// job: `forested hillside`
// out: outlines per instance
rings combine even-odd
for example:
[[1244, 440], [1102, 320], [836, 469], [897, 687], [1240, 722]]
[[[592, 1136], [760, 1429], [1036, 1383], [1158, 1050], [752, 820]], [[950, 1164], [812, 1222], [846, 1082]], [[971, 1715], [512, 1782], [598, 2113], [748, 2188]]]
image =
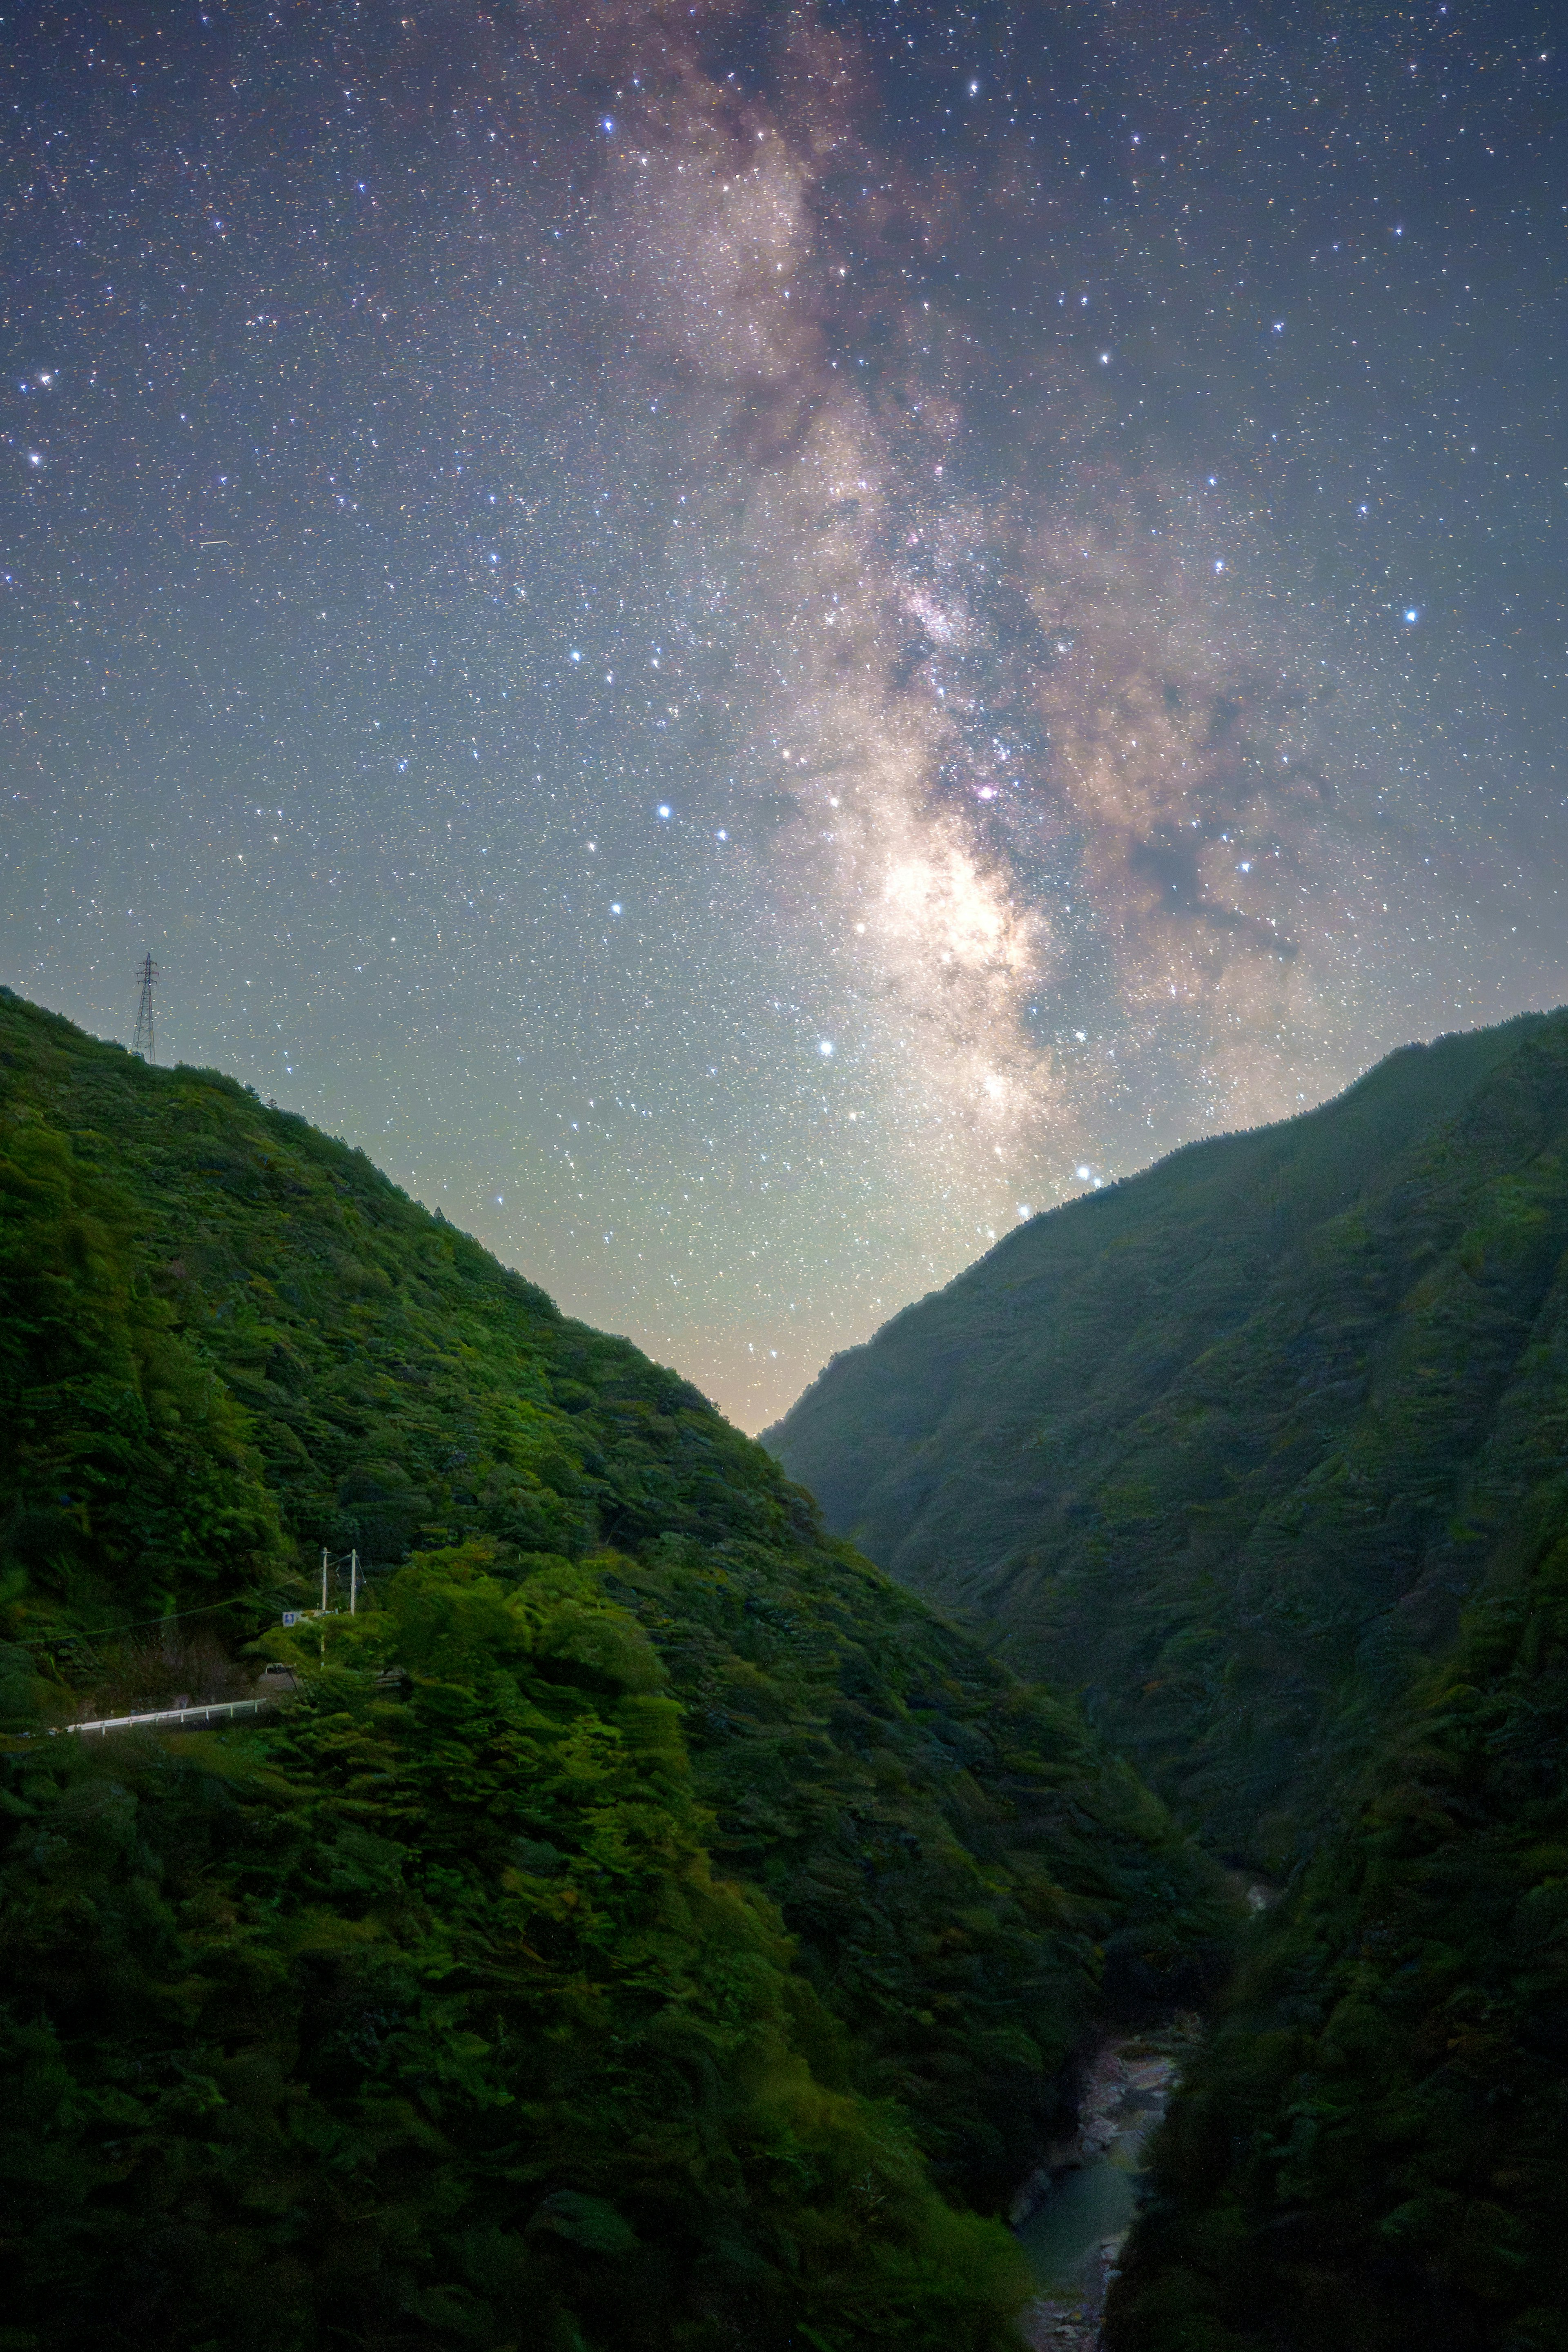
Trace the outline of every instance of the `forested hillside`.
[[909, 1586], [970, 1611], [1018, 1664], [1086, 1694], [1092, 1716], [1223, 1849], [1266, 1869], [1286, 1870], [1417, 1661], [1452, 1640], [1463, 1600], [1562, 1461], [1568, 1372], [1556, 1349], [1568, 1213], [1568, 1016], [1553, 1015], [1396, 1054], [1331, 1105], [1284, 1125], [1193, 1147], [1134, 1180], [1039, 1218], [826, 1372], [767, 1441], [844, 1530]]
[[1561, 2221], [1568, 2142], [1568, 1028], [1563, 1013], [1394, 1056], [1335, 1104], [1286, 1126], [1194, 1148], [1124, 1186], [1042, 1219], [826, 1373], [771, 1442], [902, 1578], [969, 1606], [1008, 1652], [1088, 1692], [1093, 1712], [1218, 1846], [1285, 1879], [1154, 2145], [1153, 2200], [1132, 2237], [1107, 2316], [1110, 2352], [1552, 2352], [1568, 2339], [1568, 2273]]
[[[820, 1527], [812, 1501], [675, 1375], [578, 1324], [338, 1144], [214, 1073], [153, 1069], [0, 992], [0, 2024], [6, 2346], [207, 2346], [695, 2347], [1005, 2347], [1026, 2282], [994, 2212], [1062, 2117], [1073, 2056], [1096, 2018], [1198, 1995], [1219, 1969], [1231, 1917], [1218, 1874], [1068, 1703], [1037, 1694]], [[95, 1744], [47, 1736], [50, 1721], [170, 1693], [247, 1686], [262, 1657], [288, 1654], [299, 1676], [296, 1700], [268, 1728]], [[310, 1599], [320, 1547], [358, 1549], [371, 1576], [364, 1612], [279, 1633], [280, 1606]]]
[[1453, 1650], [1395, 1710], [1358, 1801], [1252, 1954], [1157, 2147], [1153, 2203], [1126, 2260], [1108, 2336], [1114, 2352], [1556, 2352], [1568, 2337], [1568, 2244], [1562, 2226], [1568, 2128], [1568, 1484], [1560, 1468], [1494, 1566]]

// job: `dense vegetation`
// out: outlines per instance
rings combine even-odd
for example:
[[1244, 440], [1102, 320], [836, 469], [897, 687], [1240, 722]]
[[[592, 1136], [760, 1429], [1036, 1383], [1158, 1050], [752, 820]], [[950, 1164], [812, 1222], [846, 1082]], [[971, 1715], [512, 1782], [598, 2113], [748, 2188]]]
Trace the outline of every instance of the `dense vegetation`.
[[1156, 2144], [1155, 2192], [1110, 2303], [1112, 2352], [1540, 2352], [1568, 2340], [1568, 2252], [1561, 2228], [1568, 2119], [1568, 1020], [1562, 1014], [1395, 1056], [1334, 1105], [1284, 1127], [1193, 1149], [1124, 1187], [1040, 1221], [827, 1373], [773, 1441], [867, 1542], [912, 1580], [987, 1614], [1016, 1654], [1056, 1666], [1221, 1847], [1289, 1874]]
[[1112, 2314], [1115, 2352], [1556, 2352], [1568, 2336], [1568, 2242], [1563, 2230], [1568, 2100], [1568, 1496], [1559, 1482], [1468, 1614], [1458, 1644], [1400, 1710], [1359, 1810], [1317, 1860], [1279, 1926], [1263, 1937], [1159, 2145], [1154, 2203], [1134, 2245]]
[[650, 2346], [731, 2342], [1002, 2343], [1017, 2289], [1005, 2236], [942, 2205], [897, 2115], [847, 2094], [846, 2039], [795, 1972], [772, 1907], [710, 1874], [679, 1717], [646, 1634], [580, 1570], [500, 1582], [477, 1546], [402, 1570], [377, 1612], [332, 1624], [331, 1658], [284, 1728], [263, 1740], [89, 1750], [60, 1741], [11, 1767], [4, 1880], [8, 2092], [4, 2129], [8, 2344]]
[[[67, 2343], [506, 2346], [1005, 2346], [1026, 2284], [994, 2211], [1062, 2116], [1075, 2053], [1097, 2014], [1192, 1996], [1213, 1976], [1229, 1926], [1217, 1875], [1068, 1705], [1037, 1694], [821, 1528], [810, 1500], [676, 1376], [578, 1324], [342, 1147], [212, 1073], [154, 1070], [0, 992], [0, 1931], [5, 2352]], [[246, 1682], [259, 1633], [312, 1590], [318, 1549], [356, 1546], [372, 1573], [368, 1608], [292, 1637], [300, 1698], [268, 1729], [82, 1745], [38, 1735], [51, 1715]]]
[[837, 1360], [768, 1441], [840, 1527], [902, 1580], [985, 1621], [1016, 1662], [1085, 1692], [1092, 1716], [1223, 1849], [1268, 1871], [1289, 1868], [1419, 1660], [1453, 1638], [1460, 1604], [1561, 1453], [1562, 1373], [1541, 1351], [1561, 1307], [1568, 1219], [1568, 1016], [1557, 1015], [1398, 1053], [1337, 1101], [1286, 1125], [1193, 1147], [1137, 1179], [1032, 1222], [942, 1293], [897, 1318], [869, 1347]]

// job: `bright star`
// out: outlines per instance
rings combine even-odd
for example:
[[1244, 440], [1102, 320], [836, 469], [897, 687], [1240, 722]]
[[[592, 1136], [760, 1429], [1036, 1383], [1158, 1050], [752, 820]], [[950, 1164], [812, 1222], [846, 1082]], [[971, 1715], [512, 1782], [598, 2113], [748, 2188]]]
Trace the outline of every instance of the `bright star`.
[[824, 1039], [819, 1041], [818, 1049], [820, 1055], [825, 1058], [832, 1058], [835, 1049], [832, 1040]]

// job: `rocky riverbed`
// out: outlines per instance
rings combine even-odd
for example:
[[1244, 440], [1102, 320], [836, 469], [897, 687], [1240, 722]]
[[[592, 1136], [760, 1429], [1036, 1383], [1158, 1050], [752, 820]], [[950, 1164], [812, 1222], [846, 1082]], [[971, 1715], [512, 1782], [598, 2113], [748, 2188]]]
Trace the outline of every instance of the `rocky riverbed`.
[[1168, 2027], [1143, 2036], [1110, 2039], [1098, 2049], [1083, 2080], [1077, 2128], [1071, 2137], [1051, 2147], [1018, 2193], [1009, 2219], [1041, 2282], [1042, 2292], [1025, 2315], [1024, 2334], [1036, 2352], [1098, 2352], [1107, 2290], [1134, 2212], [1144, 2142], [1165, 2107], [1184, 2055], [1200, 2030], [1197, 2019], [1183, 2015]]

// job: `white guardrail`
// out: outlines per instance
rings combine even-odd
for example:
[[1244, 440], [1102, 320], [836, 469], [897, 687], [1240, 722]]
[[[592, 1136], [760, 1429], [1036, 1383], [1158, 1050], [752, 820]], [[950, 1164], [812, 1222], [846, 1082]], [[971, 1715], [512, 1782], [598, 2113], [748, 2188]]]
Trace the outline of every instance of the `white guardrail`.
[[121, 1717], [81, 1721], [51, 1727], [48, 1736], [100, 1734], [121, 1728], [145, 1727], [193, 1727], [216, 1721], [232, 1720], [272, 1710], [279, 1704], [278, 1698], [268, 1697], [200, 1705], [128, 1715]]

